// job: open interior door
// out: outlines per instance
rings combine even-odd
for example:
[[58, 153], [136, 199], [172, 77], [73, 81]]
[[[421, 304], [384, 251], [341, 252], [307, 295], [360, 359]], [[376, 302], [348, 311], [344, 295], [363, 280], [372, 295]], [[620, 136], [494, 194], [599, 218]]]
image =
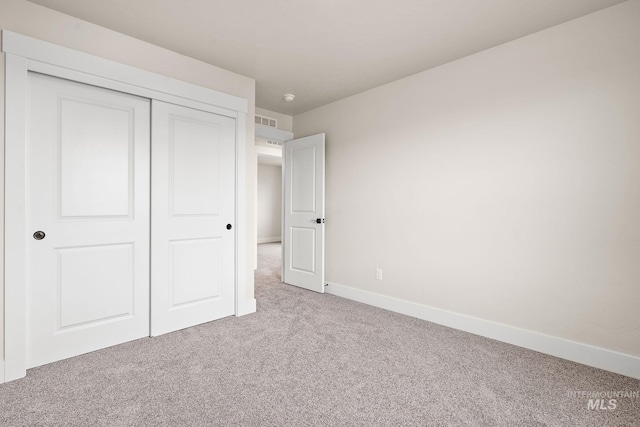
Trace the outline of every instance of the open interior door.
[[284, 144], [284, 188], [283, 197], [284, 201], [283, 218], [283, 282], [318, 292], [324, 292], [324, 200], [325, 150], [325, 134], [323, 133], [289, 141]]

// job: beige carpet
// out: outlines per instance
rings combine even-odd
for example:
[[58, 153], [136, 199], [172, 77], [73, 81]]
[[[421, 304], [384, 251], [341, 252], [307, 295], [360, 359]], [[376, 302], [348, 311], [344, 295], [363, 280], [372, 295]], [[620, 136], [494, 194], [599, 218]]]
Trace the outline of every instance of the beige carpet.
[[588, 409], [588, 398], [568, 395], [570, 391], [640, 391], [639, 381], [335, 297], [297, 289], [279, 282], [279, 244], [260, 245], [260, 268], [255, 280], [259, 313], [239, 318], [228, 318], [151, 339], [143, 339], [30, 370], [26, 378], [0, 386], [0, 426], [60, 425], [149, 426], [400, 426], [640, 426], [640, 398], [619, 398], [614, 410]]

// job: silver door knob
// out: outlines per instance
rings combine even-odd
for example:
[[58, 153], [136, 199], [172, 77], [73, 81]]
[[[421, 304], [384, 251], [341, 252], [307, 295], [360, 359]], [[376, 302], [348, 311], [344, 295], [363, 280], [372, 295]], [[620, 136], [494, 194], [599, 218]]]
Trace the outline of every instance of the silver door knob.
[[37, 231], [33, 233], [33, 238], [36, 240], [40, 240], [44, 239], [46, 235], [45, 232], [41, 231]]

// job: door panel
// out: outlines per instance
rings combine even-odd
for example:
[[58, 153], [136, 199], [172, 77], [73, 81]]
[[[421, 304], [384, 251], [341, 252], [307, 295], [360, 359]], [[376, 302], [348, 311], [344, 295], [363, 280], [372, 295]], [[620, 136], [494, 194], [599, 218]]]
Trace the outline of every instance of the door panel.
[[210, 238], [206, 239], [195, 239], [175, 241], [170, 242], [170, 265], [173, 270], [170, 276], [170, 294], [171, 298], [169, 306], [173, 308], [179, 307], [185, 304], [199, 303], [208, 300], [213, 300], [221, 297], [221, 269], [222, 247], [220, 238]]
[[324, 292], [324, 162], [325, 144], [324, 133], [286, 142], [284, 148], [284, 236], [284, 255], [283, 260], [284, 282], [319, 292]]
[[[154, 144], [152, 158], [152, 336], [184, 328], [234, 314], [235, 288], [235, 229], [235, 119], [185, 107], [153, 101], [153, 124]], [[233, 228], [227, 230], [227, 223]]]
[[170, 117], [171, 134], [169, 141], [169, 156], [171, 187], [171, 204], [173, 216], [188, 215], [186, 216], [203, 215], [219, 216], [220, 204], [220, 178], [221, 168], [220, 161], [222, 139], [220, 125], [216, 123], [201, 122], [184, 117]]
[[150, 105], [147, 99], [30, 72], [29, 79], [27, 158], [28, 162], [27, 216], [30, 233], [42, 230], [46, 235], [41, 241], [28, 237], [27, 295], [28, 307], [27, 366], [33, 367], [149, 335], [149, 197]]
[[[82, 326], [123, 317], [132, 317], [134, 310], [134, 271], [133, 244], [126, 244], [91, 246], [56, 249], [58, 275], [56, 282], [58, 290], [57, 312], [60, 329], [68, 329], [73, 327]], [[92, 276], [90, 281], [85, 279]]]
[[133, 110], [114, 105], [101, 105], [89, 99], [60, 99], [59, 124], [60, 138], [58, 142], [60, 197], [60, 217], [88, 217], [129, 216], [133, 192], [132, 165], [134, 157], [132, 152], [133, 144], [130, 134], [133, 117]]
[[315, 263], [316, 230], [315, 227], [290, 227], [290, 233], [291, 237], [290, 241], [291, 253], [291, 270], [304, 273], [315, 274], [316, 270]]
[[315, 146], [305, 146], [301, 148], [292, 148], [289, 157], [292, 181], [291, 182], [291, 211], [295, 214], [302, 214], [309, 213], [315, 216], [316, 208], [316, 163], [317, 150]]

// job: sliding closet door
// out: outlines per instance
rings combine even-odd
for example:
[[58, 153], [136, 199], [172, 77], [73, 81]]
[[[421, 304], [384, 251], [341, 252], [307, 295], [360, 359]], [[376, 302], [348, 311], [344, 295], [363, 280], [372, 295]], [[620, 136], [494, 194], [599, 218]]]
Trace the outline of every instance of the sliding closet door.
[[149, 134], [150, 100], [109, 90], [33, 73], [28, 78], [28, 108], [27, 167], [28, 171], [27, 210], [28, 222], [27, 255], [27, 367], [33, 367], [149, 335], [149, 183], [150, 145]]
[[235, 300], [234, 254], [235, 250], [235, 119], [211, 113], [153, 100], [152, 127], [153, 140], [152, 161], [152, 202], [151, 333], [155, 336], [234, 314]]

